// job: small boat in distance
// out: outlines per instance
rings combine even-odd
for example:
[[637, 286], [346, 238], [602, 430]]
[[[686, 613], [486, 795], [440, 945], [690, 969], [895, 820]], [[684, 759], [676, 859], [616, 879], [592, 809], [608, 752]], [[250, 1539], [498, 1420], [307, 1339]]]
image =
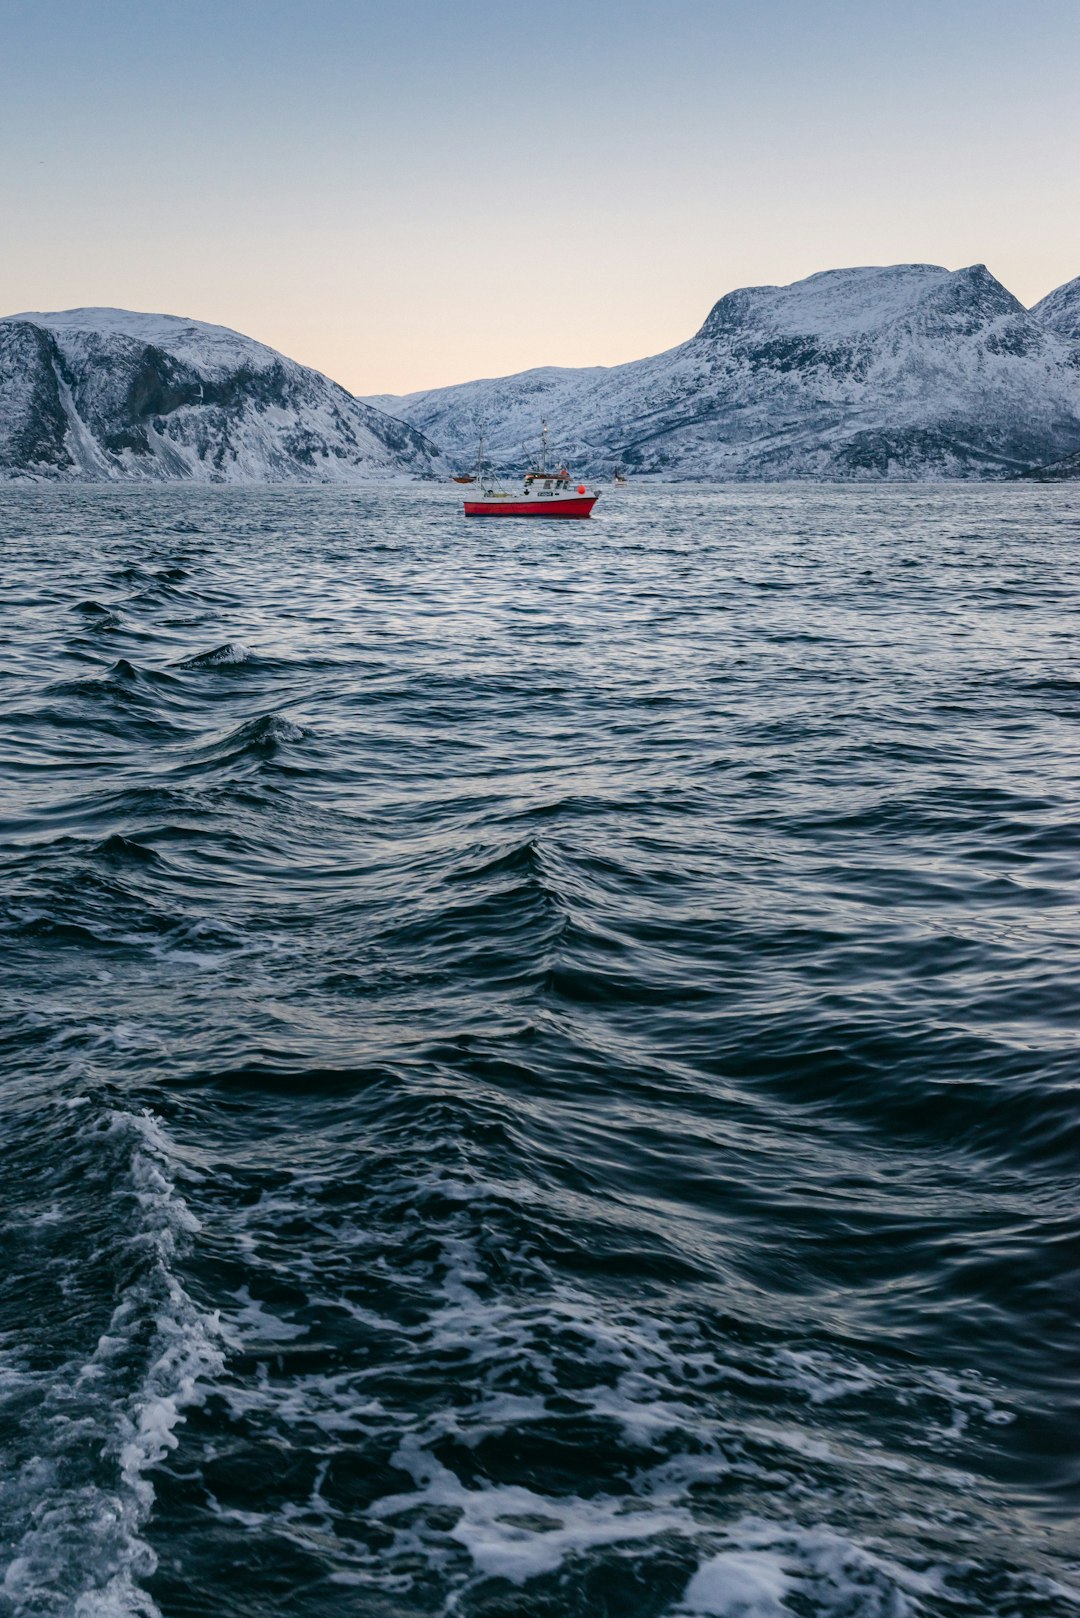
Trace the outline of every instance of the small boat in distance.
[[471, 484], [477, 480], [473, 474], [465, 473], [453, 475], [452, 481], [458, 484]]
[[463, 501], [466, 516], [517, 516], [559, 518], [588, 518], [599, 497], [599, 491], [590, 491], [583, 482], [573, 486], [568, 469], [564, 466], [555, 471], [548, 469], [548, 429], [545, 421], [542, 427], [542, 448], [539, 462], [524, 474], [521, 494], [512, 494], [498, 486], [497, 477], [483, 475], [483, 437], [480, 442], [475, 480], [483, 485], [480, 497]]

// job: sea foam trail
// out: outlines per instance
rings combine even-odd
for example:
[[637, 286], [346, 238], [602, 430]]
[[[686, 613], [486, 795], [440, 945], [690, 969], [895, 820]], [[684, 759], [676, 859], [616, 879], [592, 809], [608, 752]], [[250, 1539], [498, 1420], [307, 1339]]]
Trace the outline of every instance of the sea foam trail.
[[[150, 1114], [111, 1110], [79, 1131], [78, 1147], [118, 1169], [113, 1194], [133, 1216], [120, 1236], [117, 1255], [127, 1276], [107, 1324], [88, 1358], [39, 1371], [16, 1362], [0, 1368], [0, 1388], [6, 1388], [9, 1419], [17, 1415], [26, 1426], [22, 1460], [0, 1482], [5, 1563], [0, 1591], [0, 1611], [14, 1618], [47, 1615], [57, 1618], [157, 1618], [158, 1609], [142, 1583], [153, 1573], [158, 1559], [142, 1534], [155, 1500], [149, 1474], [175, 1447], [185, 1409], [202, 1398], [201, 1385], [223, 1367], [222, 1344], [216, 1316], [200, 1309], [185, 1290], [173, 1267], [200, 1227], [174, 1183], [168, 1139]], [[56, 1278], [63, 1293], [65, 1276]]]
[[[973, 1376], [956, 1382], [824, 1352], [742, 1344], [729, 1330], [641, 1303], [632, 1312], [557, 1279], [530, 1254], [554, 1208], [536, 1196], [517, 1209], [518, 1251], [510, 1235], [511, 1190], [437, 1169], [423, 1176], [360, 1171], [355, 1148], [338, 1147], [338, 1176], [281, 1182], [286, 1150], [275, 1151], [276, 1171], [259, 1199], [216, 1209], [216, 1241], [246, 1252], [249, 1281], [224, 1308], [222, 1324], [236, 1367], [217, 1380], [214, 1393], [230, 1412], [230, 1460], [192, 1444], [187, 1457], [213, 1490], [216, 1535], [257, 1531], [263, 1543], [286, 1547], [327, 1583], [421, 1612], [440, 1588], [454, 1613], [484, 1613], [499, 1590], [520, 1589], [525, 1614], [531, 1601], [564, 1601], [599, 1557], [630, 1570], [643, 1588], [668, 1589], [668, 1599], [644, 1610], [743, 1618], [747, 1612], [863, 1613], [885, 1618], [936, 1612], [938, 1596], [966, 1610], [966, 1562], [914, 1524], [886, 1550], [869, 1535], [831, 1521], [850, 1513], [853, 1495], [887, 1498], [901, 1481], [941, 1503], [962, 1498], [973, 1482], [949, 1451], [968, 1410], [981, 1422], [1011, 1419]], [[304, 1453], [295, 1488], [283, 1477], [251, 1490], [257, 1455]], [[306, 1248], [291, 1266], [291, 1303], [274, 1277], [282, 1234], [303, 1228]], [[857, 1431], [861, 1412], [891, 1412], [894, 1446], [862, 1444]], [[409, 1296], [403, 1315], [379, 1312], [366, 1298], [376, 1277], [385, 1293]], [[730, 1497], [770, 1506], [774, 1516], [731, 1519], [716, 1504]], [[366, 1222], [338, 1188], [365, 1183]], [[328, 1345], [355, 1337], [364, 1353], [342, 1360]], [[301, 1153], [318, 1138], [309, 1101]], [[422, 1228], [398, 1210], [427, 1208]], [[223, 1163], [214, 1186], [226, 1190], [230, 1169]], [[813, 1494], [796, 1479], [814, 1476]], [[461, 1145], [445, 1139], [444, 1158]]]

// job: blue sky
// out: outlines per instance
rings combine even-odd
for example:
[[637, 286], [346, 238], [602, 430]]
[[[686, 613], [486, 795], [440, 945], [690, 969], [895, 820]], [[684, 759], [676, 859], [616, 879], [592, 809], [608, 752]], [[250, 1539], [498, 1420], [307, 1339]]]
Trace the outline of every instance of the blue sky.
[[955, 266], [983, 260], [1026, 303], [1080, 272], [1080, 6], [1049, 0], [895, 4], [767, 0], [753, 6], [720, 0], [524, 5], [248, 1], [0, 0], [0, 312], [100, 303], [189, 314], [240, 328], [364, 391], [400, 391], [545, 363], [608, 364], [665, 348], [691, 334], [716, 298], [736, 285], [786, 281], [838, 264], [928, 261]]

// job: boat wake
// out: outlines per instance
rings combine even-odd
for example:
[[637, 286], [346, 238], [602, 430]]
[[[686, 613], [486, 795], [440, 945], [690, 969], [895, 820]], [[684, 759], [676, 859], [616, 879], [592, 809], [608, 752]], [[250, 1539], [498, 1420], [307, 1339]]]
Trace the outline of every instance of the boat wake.
[[[159, 1125], [148, 1114], [98, 1109], [90, 1099], [75, 1096], [51, 1113], [59, 1127], [53, 1149], [65, 1151], [68, 1166], [48, 1188], [56, 1200], [66, 1180], [96, 1184], [117, 1214], [87, 1242], [87, 1232], [72, 1228], [55, 1199], [37, 1211], [25, 1240], [40, 1251], [36, 1287], [58, 1292], [69, 1303], [69, 1338], [88, 1340], [86, 1356], [69, 1340], [66, 1354], [51, 1358], [45, 1320], [38, 1352], [17, 1352], [7, 1332], [0, 1367], [0, 1406], [6, 1428], [21, 1433], [0, 1474], [0, 1518], [5, 1569], [0, 1594], [0, 1613], [85, 1618], [157, 1618], [158, 1608], [144, 1587], [158, 1560], [142, 1532], [155, 1500], [150, 1475], [176, 1446], [184, 1411], [202, 1397], [202, 1384], [223, 1368], [222, 1345], [215, 1314], [200, 1309], [185, 1290], [173, 1267], [199, 1227], [173, 1182], [169, 1145]], [[105, 1267], [114, 1279], [116, 1302], [91, 1347], [93, 1313], [83, 1296], [88, 1272]]]

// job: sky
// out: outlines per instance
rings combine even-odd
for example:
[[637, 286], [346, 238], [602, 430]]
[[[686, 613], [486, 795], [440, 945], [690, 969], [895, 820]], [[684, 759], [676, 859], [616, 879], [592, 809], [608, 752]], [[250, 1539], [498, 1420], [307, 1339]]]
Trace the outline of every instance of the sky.
[[718, 297], [742, 284], [782, 284], [837, 265], [930, 262], [954, 268], [983, 261], [1027, 305], [1080, 272], [1080, 4], [1075, 0], [888, 0], [662, 0], [554, 0], [534, 7], [503, 0], [0, 0], [0, 314], [100, 304], [191, 316], [239, 329], [365, 394], [398, 393], [543, 365], [613, 364], [663, 350], [692, 335]]

